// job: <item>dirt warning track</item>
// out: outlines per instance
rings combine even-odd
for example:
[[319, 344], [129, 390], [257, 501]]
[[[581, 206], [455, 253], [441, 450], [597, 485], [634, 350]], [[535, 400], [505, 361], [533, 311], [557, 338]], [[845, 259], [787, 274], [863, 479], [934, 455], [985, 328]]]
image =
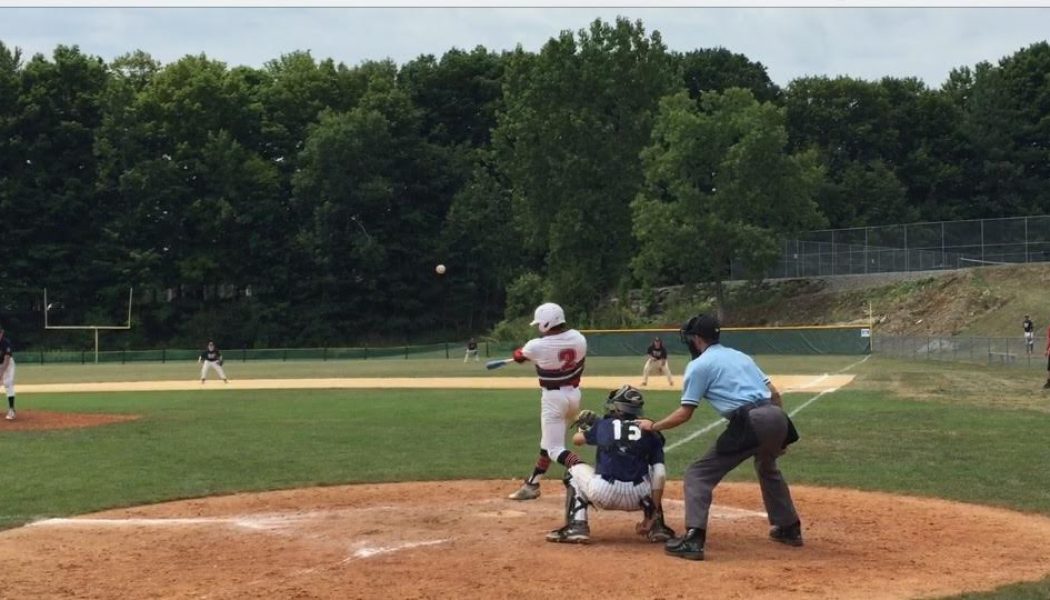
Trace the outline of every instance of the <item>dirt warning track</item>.
[[[878, 493], [799, 486], [792, 489], [805, 523], [806, 547], [792, 549], [769, 541], [760, 492], [754, 484], [728, 483], [719, 488], [711, 520], [706, 562], [698, 563], [665, 556], [660, 545], [645, 543], [633, 530], [640, 513], [593, 511], [591, 546], [550, 544], [543, 534], [560, 524], [564, 498], [560, 482], [546, 482], [540, 500], [522, 503], [502, 499], [517, 481], [461, 481], [343, 486], [215, 497], [110, 511], [68, 519], [50, 519], [0, 533], [0, 564], [5, 565], [1, 597], [62, 599], [185, 598], [231, 599], [238, 598], [545, 598], [587, 590], [588, 598], [687, 598], [891, 600], [930, 597], [993, 588], [1013, 581], [1038, 579], [1050, 572], [1050, 519], [995, 508]], [[682, 528], [681, 484], [671, 482], [665, 507], [670, 525]]]
[[[228, 384], [213, 379], [202, 385], [198, 380], [63, 383], [43, 384], [19, 384], [19, 393], [74, 393], [97, 392], [259, 390], [276, 389], [539, 389], [535, 377], [495, 377], [420, 378], [374, 378], [256, 379], [232, 380]], [[851, 382], [854, 376], [846, 374], [830, 375], [772, 375], [773, 381], [782, 392], [822, 392], [837, 389]], [[637, 376], [588, 376], [583, 379], [584, 389], [608, 390], [615, 389], [626, 383], [638, 385]], [[681, 390], [679, 386], [670, 386], [664, 381], [651, 381], [646, 390]]]

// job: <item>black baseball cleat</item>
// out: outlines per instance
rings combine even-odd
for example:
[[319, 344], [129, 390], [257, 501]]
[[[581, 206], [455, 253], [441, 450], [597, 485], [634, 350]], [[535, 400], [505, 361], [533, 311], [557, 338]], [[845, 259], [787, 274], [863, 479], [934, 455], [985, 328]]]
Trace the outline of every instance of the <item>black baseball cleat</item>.
[[1044, 389], [1050, 389], [1050, 380], [1049, 380], [1042, 386], [1043, 388]]
[[647, 540], [650, 542], [666, 542], [675, 536], [675, 532], [665, 524], [662, 516], [657, 516], [654, 520], [647, 533]]
[[587, 522], [583, 521], [573, 521], [562, 528], [549, 532], [546, 537], [547, 541], [558, 543], [575, 543], [586, 544], [590, 543], [589, 526]]
[[704, 547], [706, 539], [706, 530], [695, 528], [689, 528], [683, 536], [670, 539], [665, 544], [665, 553], [669, 555], [675, 556], [686, 559], [699, 561], [704, 560]]
[[769, 537], [774, 541], [788, 545], [798, 547], [803, 546], [803, 540], [801, 532], [801, 526], [800, 521], [792, 525], [786, 526], [775, 526], [770, 529]]

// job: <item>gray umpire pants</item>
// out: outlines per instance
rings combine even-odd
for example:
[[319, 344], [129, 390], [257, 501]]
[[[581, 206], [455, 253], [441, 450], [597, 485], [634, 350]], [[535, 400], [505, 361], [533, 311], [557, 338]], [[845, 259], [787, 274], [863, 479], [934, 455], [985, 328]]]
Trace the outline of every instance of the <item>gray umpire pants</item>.
[[770, 404], [750, 410], [748, 416], [759, 441], [759, 447], [733, 454], [719, 454], [714, 446], [703, 456], [688, 467], [684, 476], [685, 506], [685, 528], [707, 529], [713, 490], [724, 477], [741, 463], [752, 456], [762, 492], [763, 500], [770, 524], [782, 526], [792, 525], [799, 520], [790, 493], [788, 485], [777, 465], [777, 459], [787, 435], [787, 416], [780, 407]]

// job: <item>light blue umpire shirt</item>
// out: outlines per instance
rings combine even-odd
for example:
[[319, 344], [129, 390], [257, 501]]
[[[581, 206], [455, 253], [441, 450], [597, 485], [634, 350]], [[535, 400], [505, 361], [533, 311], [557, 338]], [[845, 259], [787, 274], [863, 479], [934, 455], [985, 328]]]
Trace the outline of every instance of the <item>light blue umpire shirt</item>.
[[767, 385], [770, 380], [760, 369], [751, 357], [737, 350], [716, 344], [707, 348], [702, 355], [689, 362], [685, 370], [681, 405], [697, 407], [702, 399], [706, 398], [717, 412], [727, 418], [734, 410], [747, 405], [760, 405], [768, 403], [771, 398], [771, 393]]

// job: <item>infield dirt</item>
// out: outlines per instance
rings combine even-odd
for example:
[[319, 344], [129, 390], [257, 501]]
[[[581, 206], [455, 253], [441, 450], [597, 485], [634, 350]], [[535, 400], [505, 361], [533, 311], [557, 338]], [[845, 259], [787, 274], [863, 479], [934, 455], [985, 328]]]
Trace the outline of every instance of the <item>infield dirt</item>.
[[[3, 598], [341, 598], [539, 598], [586, 593], [588, 597], [623, 598], [874, 599], [920, 598], [990, 588], [1011, 582], [1041, 578], [1050, 572], [1050, 519], [999, 509], [944, 501], [847, 490], [796, 486], [792, 489], [804, 521], [806, 547], [790, 548], [770, 542], [757, 486], [730, 482], [718, 488], [705, 563], [665, 557], [659, 544], [646, 544], [633, 530], [639, 514], [593, 511], [591, 522], [593, 544], [586, 546], [548, 544], [544, 532], [559, 525], [564, 495], [559, 481], [544, 482], [544, 497], [522, 504], [502, 498], [518, 485], [513, 481], [461, 481], [345, 486], [233, 495], [116, 510], [70, 519], [45, 520], [0, 534], [0, 564], [4, 564]], [[670, 525], [681, 528], [681, 487], [673, 482], [666, 505]]]

